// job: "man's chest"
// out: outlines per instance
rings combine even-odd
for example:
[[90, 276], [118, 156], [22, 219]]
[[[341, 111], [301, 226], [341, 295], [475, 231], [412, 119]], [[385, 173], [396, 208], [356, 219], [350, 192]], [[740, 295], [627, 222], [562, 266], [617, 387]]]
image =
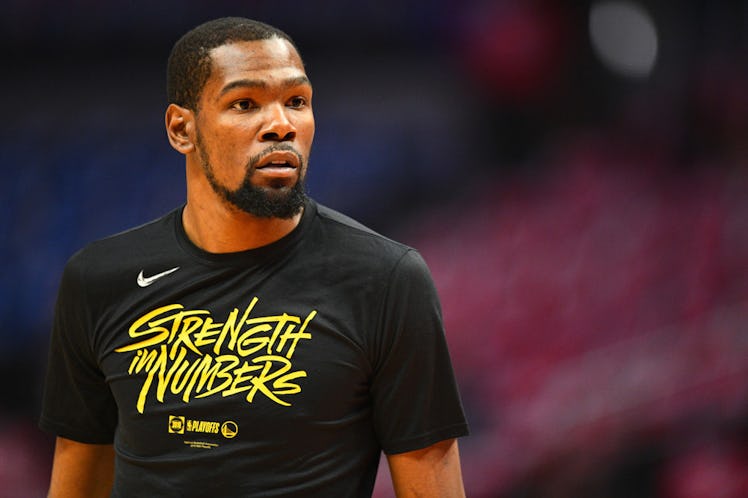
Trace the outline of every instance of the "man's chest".
[[361, 416], [369, 411], [368, 388], [371, 373], [369, 362], [360, 338], [363, 323], [353, 318], [350, 309], [360, 309], [360, 305], [348, 306], [341, 299], [311, 288], [279, 293], [272, 289], [228, 293], [202, 292], [179, 293], [159, 299], [153, 304], [145, 302], [118, 307], [100, 322], [97, 332], [101, 367], [117, 403], [123, 435], [145, 435], [149, 445], [157, 441], [168, 446], [175, 436], [181, 438], [191, 433], [219, 444], [238, 436], [268, 437], [261, 432], [271, 426], [287, 436], [312, 425], [335, 425], [350, 418], [352, 413]]

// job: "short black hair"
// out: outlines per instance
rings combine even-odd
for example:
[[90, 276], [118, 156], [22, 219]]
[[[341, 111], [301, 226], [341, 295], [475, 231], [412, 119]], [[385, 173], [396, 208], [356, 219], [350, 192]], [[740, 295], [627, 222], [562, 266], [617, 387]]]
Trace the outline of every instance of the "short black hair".
[[211, 65], [210, 50], [232, 42], [265, 40], [277, 37], [288, 41], [298, 51], [295, 44], [289, 35], [279, 29], [259, 21], [240, 17], [225, 17], [206, 22], [194, 28], [182, 36], [172, 48], [167, 65], [167, 101], [197, 112], [199, 98], [203, 88], [211, 73]]

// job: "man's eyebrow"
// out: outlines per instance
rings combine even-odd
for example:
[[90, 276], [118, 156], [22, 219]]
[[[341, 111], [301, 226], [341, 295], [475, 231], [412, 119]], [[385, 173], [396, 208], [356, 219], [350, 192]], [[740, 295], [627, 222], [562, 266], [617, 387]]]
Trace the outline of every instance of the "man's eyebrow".
[[[257, 88], [266, 89], [269, 85], [265, 80], [243, 79], [238, 79], [229, 83], [222, 88], [219, 94], [220, 97], [237, 88]], [[309, 79], [306, 75], [300, 75], [302, 76], [291, 77], [280, 82], [279, 86], [282, 88], [291, 88], [291, 87], [307, 85], [311, 86], [311, 83]]]

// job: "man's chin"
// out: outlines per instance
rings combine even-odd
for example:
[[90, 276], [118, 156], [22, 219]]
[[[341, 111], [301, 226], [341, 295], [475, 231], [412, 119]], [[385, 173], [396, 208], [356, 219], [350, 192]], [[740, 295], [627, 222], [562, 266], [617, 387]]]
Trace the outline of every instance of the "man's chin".
[[307, 198], [304, 190], [297, 185], [291, 186], [284, 185], [279, 187], [264, 187], [254, 186], [250, 189], [243, 189], [238, 192], [233, 192], [225, 199], [240, 210], [254, 216], [262, 218], [273, 218], [288, 219], [294, 217], [302, 210]]
[[274, 179], [269, 181], [267, 185], [258, 185], [253, 188], [263, 191], [269, 196], [276, 196], [274, 195], [282, 196], [289, 195], [293, 190], [297, 188], [297, 182], [295, 181], [291, 182], [284, 179]]

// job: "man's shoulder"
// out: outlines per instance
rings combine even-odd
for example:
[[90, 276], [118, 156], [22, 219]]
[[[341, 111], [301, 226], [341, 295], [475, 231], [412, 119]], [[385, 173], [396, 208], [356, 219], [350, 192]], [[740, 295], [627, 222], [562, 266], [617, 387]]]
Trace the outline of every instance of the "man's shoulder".
[[354, 219], [340, 212], [321, 204], [317, 203], [316, 205], [318, 214], [323, 220], [343, 226], [355, 231], [359, 231], [368, 234], [376, 236], [381, 236], [380, 234]]
[[356, 220], [336, 210], [317, 203], [317, 214], [322, 221], [332, 227], [336, 228], [344, 235], [354, 237], [361, 237], [367, 239], [375, 240], [384, 245], [391, 245], [403, 249], [410, 249], [405, 244], [391, 239]]
[[348, 250], [376, 253], [380, 258], [389, 256], [398, 259], [408, 252], [413, 251], [411, 247], [383, 235], [354, 219], [331, 208], [317, 204], [317, 214], [322, 223], [329, 228], [328, 232], [333, 238], [333, 242]]
[[85, 267], [93, 270], [101, 265], [110, 266], [114, 263], [121, 263], [138, 255], [152, 253], [155, 249], [169, 247], [168, 241], [174, 240], [174, 217], [178, 215], [178, 210], [173, 210], [167, 214], [143, 224], [90, 242], [74, 254], [68, 262], [68, 267]]

